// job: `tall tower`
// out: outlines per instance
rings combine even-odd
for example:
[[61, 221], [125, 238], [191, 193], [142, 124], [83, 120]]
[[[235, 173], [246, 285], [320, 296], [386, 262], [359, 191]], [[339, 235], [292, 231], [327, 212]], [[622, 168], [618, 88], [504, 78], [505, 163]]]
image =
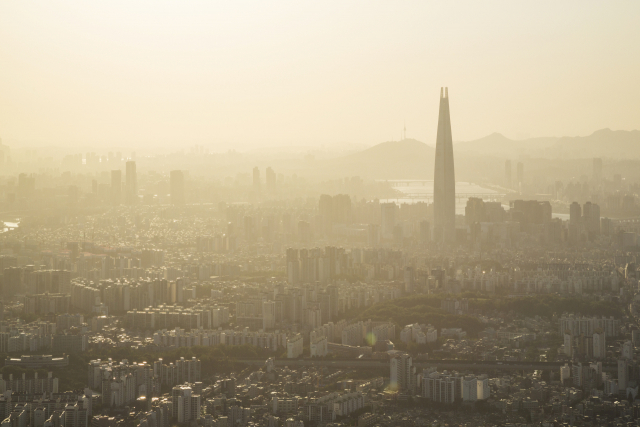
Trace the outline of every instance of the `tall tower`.
[[448, 88], [441, 88], [435, 160], [434, 189], [434, 234], [445, 243], [454, 242], [455, 236], [455, 176], [449, 104], [448, 92]]

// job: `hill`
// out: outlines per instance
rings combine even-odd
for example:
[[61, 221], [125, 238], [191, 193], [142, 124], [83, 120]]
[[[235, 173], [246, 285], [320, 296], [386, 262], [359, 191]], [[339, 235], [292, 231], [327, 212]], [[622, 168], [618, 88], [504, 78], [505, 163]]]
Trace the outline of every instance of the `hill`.
[[339, 158], [329, 160], [327, 166], [337, 170], [349, 171], [347, 175], [356, 175], [376, 179], [427, 179], [433, 177], [433, 166], [435, 158], [435, 148], [414, 139], [406, 139], [401, 141], [390, 141], [381, 143], [362, 151]]
[[[512, 140], [497, 132], [474, 141], [458, 142], [454, 144], [455, 172], [457, 181], [478, 181], [501, 182], [504, 172], [504, 159], [518, 160], [523, 157], [527, 158], [527, 169], [530, 174], [545, 173], [554, 170], [559, 173], [568, 168], [568, 159], [576, 170], [567, 171], [568, 177], [580, 174], [592, 157], [602, 157], [615, 160], [628, 159], [640, 159], [640, 131], [613, 131], [609, 129], [603, 129], [583, 137], [546, 137], [521, 140]], [[336, 172], [341, 172], [345, 176], [359, 176], [370, 179], [433, 179], [435, 155], [435, 148], [417, 140], [407, 139], [400, 141], [387, 141], [361, 151], [340, 157], [319, 161], [312, 165], [298, 165], [307, 174], [313, 171], [320, 174], [336, 176]]]
[[559, 151], [561, 157], [576, 158], [600, 157], [619, 158], [640, 158], [640, 131], [636, 130], [628, 131], [620, 130], [614, 131], [610, 129], [603, 129], [597, 131], [590, 135], [585, 137], [563, 137], [558, 139], [555, 143], [552, 148]]
[[473, 141], [459, 142], [454, 144], [454, 150], [461, 152], [467, 152], [486, 156], [507, 157], [516, 157], [520, 155], [527, 154], [531, 155], [537, 152], [540, 152], [554, 144], [558, 138], [553, 137], [539, 138], [535, 138], [519, 141], [510, 139], [497, 132], [487, 136]]
[[[345, 175], [357, 175], [372, 179], [433, 179], [435, 156], [435, 148], [424, 143], [413, 139], [407, 139], [400, 141], [384, 142], [362, 151], [328, 161], [324, 166], [333, 170], [341, 170], [350, 171]], [[481, 156], [464, 152], [459, 152], [454, 144], [455, 171], [457, 181], [464, 181], [474, 180], [486, 170], [502, 170], [503, 165], [502, 161], [488, 156]]]

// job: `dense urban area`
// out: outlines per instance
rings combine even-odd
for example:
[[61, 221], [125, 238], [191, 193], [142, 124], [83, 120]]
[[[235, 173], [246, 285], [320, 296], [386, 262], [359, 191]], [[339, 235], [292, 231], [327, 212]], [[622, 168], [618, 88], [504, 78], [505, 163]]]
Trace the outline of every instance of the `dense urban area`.
[[[589, 159], [579, 182], [553, 181], [552, 192], [543, 192], [548, 183], [527, 179], [523, 162], [506, 161], [503, 179], [472, 195], [455, 194], [453, 224], [439, 219], [437, 194], [409, 195], [428, 181], [378, 181], [357, 177], [319, 181], [256, 167], [218, 182], [194, 178], [184, 169], [162, 172], [166, 162], [193, 164], [242, 154], [211, 155], [201, 145], [170, 157], [88, 153], [64, 157], [58, 167], [32, 153], [20, 160], [5, 144], [0, 159], [6, 173], [0, 183], [0, 203], [5, 223], [0, 239], [1, 326], [0, 415], [3, 427], [169, 427], [174, 425], [299, 427], [317, 426], [562, 425], [634, 425], [640, 418], [640, 366], [634, 350], [640, 343], [639, 312], [638, 221], [634, 219], [640, 185], [603, 172], [602, 158]], [[407, 141], [382, 144], [392, 148]]]
[[640, 427], [640, 1], [395, 1], [0, 0], [0, 427]]

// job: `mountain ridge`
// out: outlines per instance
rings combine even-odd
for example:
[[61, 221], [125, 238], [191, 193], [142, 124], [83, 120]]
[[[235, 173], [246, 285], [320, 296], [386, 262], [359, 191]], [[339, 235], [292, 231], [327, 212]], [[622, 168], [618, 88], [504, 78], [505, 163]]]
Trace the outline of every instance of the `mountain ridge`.
[[608, 128], [595, 130], [592, 134], [586, 136], [540, 137], [521, 140], [513, 140], [497, 132], [475, 140], [458, 142], [454, 144], [454, 151], [463, 152], [471, 152], [499, 157], [512, 157], [521, 155], [536, 156], [551, 158], [568, 157], [578, 158], [595, 157], [603, 157], [622, 158], [627, 157], [640, 158], [640, 130], [612, 130]]
[[[619, 159], [640, 159], [640, 131], [614, 131], [610, 129], [601, 129], [585, 137], [545, 137], [522, 140], [512, 140], [502, 134], [495, 132], [477, 140], [454, 143], [454, 149], [456, 180], [472, 180], [476, 177], [492, 175], [501, 176], [505, 159], [517, 159], [580, 160], [596, 157]], [[322, 166], [328, 170], [340, 170], [349, 171], [348, 175], [355, 175], [375, 179], [432, 179], [435, 156], [435, 148], [415, 139], [407, 139], [400, 141], [388, 141], [377, 144], [364, 150], [328, 160]]]

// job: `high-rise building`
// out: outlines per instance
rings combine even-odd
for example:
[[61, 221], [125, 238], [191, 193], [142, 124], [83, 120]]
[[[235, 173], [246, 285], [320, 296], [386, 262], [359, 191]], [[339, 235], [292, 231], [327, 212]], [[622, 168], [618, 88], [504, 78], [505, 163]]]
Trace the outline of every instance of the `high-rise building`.
[[597, 359], [604, 359], [606, 356], [606, 338], [604, 330], [602, 328], [598, 328], [593, 335], [593, 357]]
[[372, 247], [374, 247], [378, 245], [380, 241], [380, 226], [377, 224], [368, 224], [367, 233], [367, 244]]
[[549, 201], [525, 200], [512, 200], [510, 204], [511, 209], [517, 216], [522, 223], [531, 224], [541, 224], [551, 222], [552, 218], [552, 207]]
[[409, 354], [403, 353], [392, 358], [390, 362], [390, 387], [399, 391], [408, 391], [413, 392], [416, 385], [416, 370], [412, 363], [412, 359]]
[[590, 202], [586, 202], [583, 206], [583, 218], [584, 224], [588, 232], [595, 234], [600, 234], [600, 208], [598, 204], [593, 204]]
[[423, 374], [422, 385], [422, 395], [429, 400], [441, 403], [453, 403], [457, 398], [461, 398], [463, 393], [463, 377], [459, 376], [454, 376], [436, 372]]
[[511, 160], [506, 160], [505, 165], [505, 187], [507, 188], [511, 188], [512, 170]]
[[177, 381], [180, 383], [195, 383], [201, 381], [201, 362], [196, 357], [192, 357], [190, 360], [183, 357], [181, 357], [175, 364], [177, 371]]
[[276, 188], [276, 175], [272, 168], [268, 167], [266, 170], [266, 185], [269, 192], [275, 192]]
[[622, 357], [623, 358], [629, 360], [633, 360], [634, 347], [631, 341], [625, 341], [623, 344], [621, 353]]
[[564, 352], [567, 356], [571, 357], [573, 352], [572, 350], [573, 346], [573, 336], [569, 330], [566, 330], [563, 335]]
[[119, 205], [121, 202], [121, 187], [122, 189], [121, 170], [111, 170], [111, 187], [112, 205]]
[[602, 178], [602, 166], [603, 166], [602, 162], [602, 158], [594, 158], [593, 161], [593, 177], [594, 181], [599, 182]]
[[442, 236], [442, 242], [453, 242], [455, 238], [455, 177], [453, 151], [448, 92], [448, 88], [441, 89], [436, 147], [435, 162], [434, 185], [434, 231], [438, 233], [438, 237]]
[[185, 204], [184, 183], [184, 172], [179, 170], [175, 170], [170, 172], [170, 189], [171, 203], [174, 205], [181, 205]]
[[177, 419], [178, 423], [184, 423], [196, 420], [200, 418], [201, 396], [194, 393], [191, 387], [184, 385], [173, 387], [172, 392], [172, 404], [173, 402], [172, 418]]
[[570, 206], [570, 224], [575, 225], [576, 225], [580, 222], [582, 215], [582, 209], [579, 203], [577, 202], [573, 202]]
[[275, 328], [276, 322], [276, 305], [275, 301], [262, 301], [262, 317], [263, 323], [262, 328], [266, 331]]
[[333, 224], [347, 224], [351, 223], [352, 213], [352, 207], [350, 195], [345, 194], [340, 194], [333, 196], [322, 194], [319, 199], [318, 209], [322, 228], [323, 232], [328, 235], [332, 233]]
[[467, 200], [467, 204], [465, 208], [465, 220], [467, 225], [471, 225], [477, 222], [485, 222], [485, 210], [484, 201], [480, 198], [471, 197]]
[[136, 204], [137, 198], [137, 178], [136, 165], [135, 161], [126, 161], [126, 201], [127, 205], [132, 205]]
[[518, 191], [522, 192], [523, 181], [524, 175], [524, 166], [522, 162], [518, 162], [517, 165], [517, 182], [516, 182]]
[[398, 206], [394, 203], [384, 203], [380, 204], [381, 210], [381, 234], [383, 238], [387, 239], [393, 237], [393, 232], [396, 222], [396, 211], [398, 210]]
[[256, 191], [259, 191], [261, 186], [260, 177], [260, 172], [258, 167], [254, 167], [253, 172], [253, 186]]
[[333, 207], [333, 199], [330, 195], [322, 194], [319, 199], [318, 210], [321, 218], [322, 224], [322, 232], [326, 234], [330, 234], [332, 229]]
[[624, 391], [626, 395], [626, 391], [628, 384], [628, 363], [627, 359], [618, 359], [618, 387], [620, 391]]
[[24, 287], [24, 272], [23, 268], [15, 267], [8, 267], [3, 270], [3, 285], [2, 289], [3, 293], [3, 300], [9, 300], [17, 294], [21, 292]]
[[425, 220], [426, 221], [422, 221], [419, 223], [420, 241], [422, 243], [428, 243], [431, 239], [431, 233], [430, 226], [429, 222]]
[[345, 194], [340, 194], [333, 196], [333, 201], [332, 222], [342, 224], [347, 224], [351, 223], [352, 208], [350, 195]]

